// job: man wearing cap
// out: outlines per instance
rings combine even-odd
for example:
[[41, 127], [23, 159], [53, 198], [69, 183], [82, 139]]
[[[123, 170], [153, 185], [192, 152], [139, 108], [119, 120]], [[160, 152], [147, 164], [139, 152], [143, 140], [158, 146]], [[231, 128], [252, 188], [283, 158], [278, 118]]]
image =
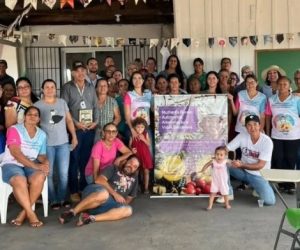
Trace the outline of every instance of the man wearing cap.
[[245, 125], [248, 133], [241, 133], [234, 138], [227, 146], [228, 151], [234, 151], [238, 148], [240, 148], [242, 152], [241, 160], [233, 160], [231, 166], [229, 170], [231, 176], [240, 181], [244, 182], [252, 187], [263, 201], [265, 205], [275, 205], [275, 196], [273, 190], [268, 182], [260, 174], [259, 170], [264, 168], [269, 169], [270, 167], [273, 148], [273, 144], [271, 139], [266, 135], [260, 132], [260, 118], [256, 115], [250, 115], [245, 118]]
[[277, 86], [277, 81], [279, 78], [279, 77], [287, 75], [283, 69], [276, 65], [272, 65], [267, 68], [268, 69], [263, 70], [261, 76], [265, 83], [262, 87], [262, 91], [266, 96], [268, 98], [274, 94], [276, 94]]
[[[74, 121], [78, 143], [77, 147], [71, 151], [69, 173], [69, 185], [72, 201], [76, 202], [80, 200], [79, 192], [83, 190], [86, 185], [85, 176], [85, 167], [88, 161], [94, 140], [95, 132], [95, 128], [98, 122], [98, 118], [97, 99], [95, 89], [93, 85], [86, 81], [86, 66], [80, 61], [74, 61], [72, 68], [72, 72], [73, 80], [65, 84], [62, 89], [62, 97], [67, 103]], [[78, 185], [78, 170], [80, 173], [80, 179]]]
[[6, 75], [7, 64], [6, 60], [1, 59], [0, 62], [0, 85], [3, 86], [3, 84], [8, 82], [11, 83], [15, 83], [14, 79], [10, 76], [7, 73]]
[[96, 58], [92, 57], [87, 60], [87, 67], [88, 73], [86, 77], [86, 80], [90, 83], [95, 87], [98, 79], [99, 79], [103, 78], [101, 77], [97, 74], [98, 72], [98, 60]]

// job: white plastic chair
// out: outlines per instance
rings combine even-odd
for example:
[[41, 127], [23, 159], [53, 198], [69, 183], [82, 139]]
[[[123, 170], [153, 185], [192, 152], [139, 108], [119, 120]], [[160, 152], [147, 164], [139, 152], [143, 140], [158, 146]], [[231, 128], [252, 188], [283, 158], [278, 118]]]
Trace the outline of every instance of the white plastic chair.
[[[4, 224], [6, 223], [7, 217], [7, 211], [9, 195], [13, 192], [12, 186], [2, 181], [2, 169], [0, 166], [0, 207], [1, 223]], [[43, 206], [44, 212], [44, 217], [48, 217], [48, 182], [47, 177], [46, 177], [41, 195], [42, 195]], [[35, 209], [35, 204], [32, 207], [34, 211]]]

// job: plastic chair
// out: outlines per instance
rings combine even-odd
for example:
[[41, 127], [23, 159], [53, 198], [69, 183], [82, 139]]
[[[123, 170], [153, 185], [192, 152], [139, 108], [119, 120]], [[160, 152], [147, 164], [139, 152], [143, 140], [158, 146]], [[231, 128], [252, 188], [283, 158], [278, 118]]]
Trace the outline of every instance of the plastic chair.
[[[274, 248], [276, 250], [280, 235], [282, 233], [289, 236], [293, 238], [293, 243], [292, 241], [291, 249], [295, 249], [296, 241], [300, 247], [300, 242], [298, 238], [298, 237], [300, 234], [300, 208], [287, 208], [282, 217], [281, 221], [277, 235], [275, 243]], [[293, 233], [284, 229], [283, 228], [283, 224], [286, 216], [287, 220], [292, 227], [296, 229], [296, 232]]]
[[[2, 181], [2, 169], [0, 166], [0, 207], [1, 223], [4, 224], [6, 223], [7, 219], [7, 211], [9, 195], [13, 192], [12, 186]], [[42, 195], [43, 205], [44, 213], [44, 217], [48, 217], [48, 182], [47, 177], [46, 177], [41, 195]], [[35, 209], [35, 204], [32, 207], [34, 211]]]

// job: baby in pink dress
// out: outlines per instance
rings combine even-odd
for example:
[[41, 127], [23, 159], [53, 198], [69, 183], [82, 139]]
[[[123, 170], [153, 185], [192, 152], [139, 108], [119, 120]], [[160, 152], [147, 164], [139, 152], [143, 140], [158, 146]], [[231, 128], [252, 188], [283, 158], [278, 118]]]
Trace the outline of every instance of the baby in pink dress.
[[213, 205], [214, 200], [218, 192], [220, 192], [224, 199], [225, 203], [225, 207], [226, 209], [230, 209], [231, 208], [228, 197], [229, 193], [228, 179], [229, 179], [227, 168], [227, 150], [225, 146], [220, 146], [215, 149], [215, 155], [214, 159], [205, 164], [205, 165], [201, 171], [205, 171], [210, 165], [212, 168], [212, 180], [210, 192], [209, 203], [207, 210], [211, 210]]

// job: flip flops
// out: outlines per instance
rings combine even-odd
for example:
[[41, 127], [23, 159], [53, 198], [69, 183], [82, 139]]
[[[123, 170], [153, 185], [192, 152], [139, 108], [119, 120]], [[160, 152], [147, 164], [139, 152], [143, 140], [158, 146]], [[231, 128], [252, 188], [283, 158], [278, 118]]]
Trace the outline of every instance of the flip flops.
[[60, 217], [58, 218], [61, 224], [65, 224], [69, 222], [74, 218], [75, 218], [74, 212], [73, 210], [70, 210], [66, 211], [60, 215]]
[[79, 219], [77, 225], [77, 226], [81, 226], [89, 224], [94, 223], [96, 219], [95, 216], [91, 215], [90, 215], [87, 213], [81, 213], [79, 217]]
[[33, 228], [38, 228], [43, 226], [44, 225], [42, 221], [37, 221], [33, 222], [30, 222], [30, 226]]
[[10, 225], [17, 227], [23, 226], [21, 225], [24, 224], [20, 221], [16, 219], [14, 219], [10, 221]]

